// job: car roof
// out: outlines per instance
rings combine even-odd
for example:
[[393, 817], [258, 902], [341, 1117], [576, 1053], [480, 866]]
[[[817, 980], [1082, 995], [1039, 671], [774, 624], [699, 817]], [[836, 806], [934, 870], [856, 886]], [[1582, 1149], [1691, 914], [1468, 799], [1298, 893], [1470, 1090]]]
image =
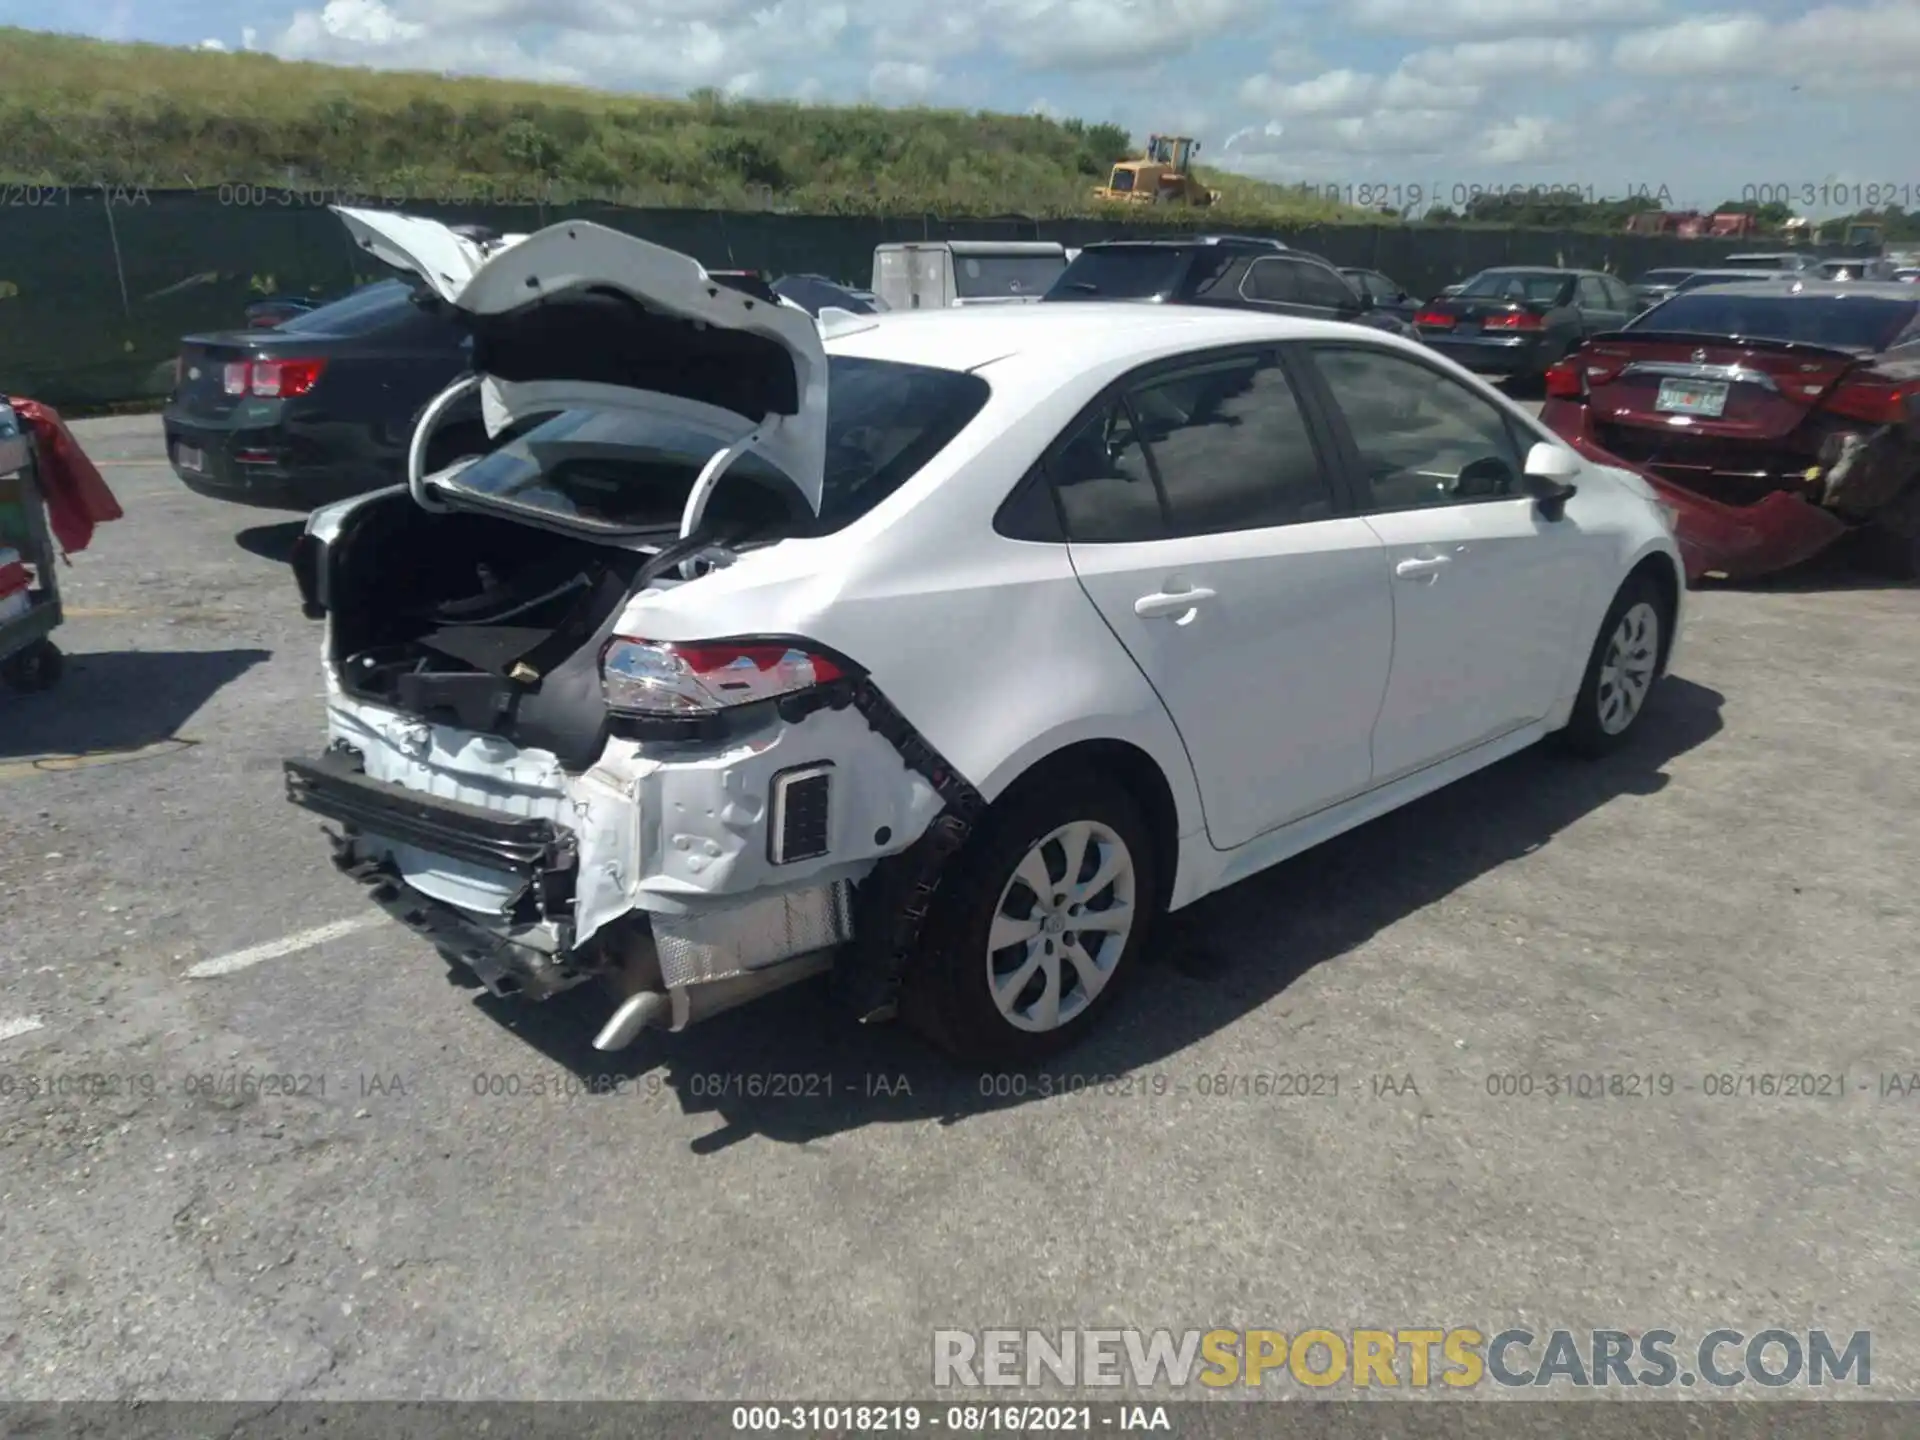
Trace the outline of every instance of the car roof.
[[1920, 300], [1911, 285], [1896, 281], [1823, 280], [1807, 279], [1783, 284], [1778, 281], [1749, 281], [1711, 287], [1716, 296], [1732, 296], [1771, 298], [1795, 297], [1832, 298], [1855, 295], [1913, 301]]
[[1174, 237], [1126, 237], [1090, 242], [1082, 247], [1082, 252], [1133, 247], [1189, 248], [1201, 246], [1238, 245], [1281, 251], [1290, 249], [1282, 242], [1270, 238], [1223, 234], [1206, 234]]
[[1388, 333], [1338, 322], [1309, 320], [1250, 310], [1117, 301], [1093, 301], [1059, 305], [986, 306], [888, 312], [828, 331], [827, 353], [885, 360], [957, 371], [973, 371], [996, 361], [1027, 355], [1064, 356], [1083, 349], [1105, 360], [1140, 363], [1205, 347], [1316, 338], [1392, 340]]
[[1559, 267], [1537, 266], [1496, 266], [1477, 271], [1475, 276], [1482, 275], [1536, 275], [1581, 276], [1599, 274], [1600, 272]]

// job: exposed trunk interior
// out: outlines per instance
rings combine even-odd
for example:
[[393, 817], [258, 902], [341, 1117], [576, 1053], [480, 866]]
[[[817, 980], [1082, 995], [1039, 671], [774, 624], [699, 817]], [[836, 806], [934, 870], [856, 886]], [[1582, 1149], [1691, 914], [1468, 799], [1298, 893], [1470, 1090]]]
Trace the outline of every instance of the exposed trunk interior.
[[485, 514], [428, 512], [401, 493], [368, 506], [331, 548], [325, 563], [334, 652], [344, 686], [355, 696], [430, 720], [552, 751], [571, 769], [590, 765], [605, 742], [606, 719], [598, 672], [598, 650], [649, 558], [640, 551], [599, 544]]

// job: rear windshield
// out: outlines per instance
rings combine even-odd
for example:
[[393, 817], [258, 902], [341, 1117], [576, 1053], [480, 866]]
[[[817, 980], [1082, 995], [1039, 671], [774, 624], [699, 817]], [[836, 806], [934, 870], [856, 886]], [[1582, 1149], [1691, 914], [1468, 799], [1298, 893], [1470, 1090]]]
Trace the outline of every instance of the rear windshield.
[[1799, 268], [1796, 257], [1788, 256], [1761, 256], [1729, 257], [1722, 262], [1726, 268], [1756, 270], [1775, 270]]
[[1150, 299], [1170, 294], [1177, 289], [1193, 252], [1174, 247], [1135, 246], [1083, 250], [1065, 269], [1046, 296], [1048, 300]]
[[1562, 303], [1570, 296], [1574, 283], [1572, 276], [1548, 273], [1503, 272], [1485, 272], [1470, 279], [1457, 293], [1457, 299], [1488, 299], [1555, 304]]
[[954, 254], [955, 293], [961, 298], [1039, 298], [1059, 279], [1066, 267], [1064, 255], [1021, 255], [1003, 256]]
[[1670, 332], [1791, 341], [1834, 348], [1879, 351], [1886, 349], [1915, 321], [1920, 302], [1859, 296], [1763, 295], [1730, 295], [1706, 290], [1676, 296], [1626, 325], [1628, 331]]
[[281, 324], [280, 330], [290, 333], [322, 333], [332, 335], [365, 335], [385, 330], [416, 316], [419, 310], [412, 303], [413, 288], [409, 282], [398, 279], [388, 279], [363, 287], [335, 301], [297, 315]]
[[[829, 397], [822, 511], [818, 520], [796, 513], [797, 488], [768, 464], [749, 453], [731, 465], [707, 512], [713, 517], [737, 519], [780, 534], [832, 532], [858, 519], [928, 464], [974, 419], [990, 395], [988, 384], [972, 374], [838, 355], [829, 359]], [[694, 482], [718, 447], [711, 434], [692, 426], [634, 412], [579, 409], [556, 414], [451, 478], [453, 488], [605, 532], [642, 533], [676, 528]]]

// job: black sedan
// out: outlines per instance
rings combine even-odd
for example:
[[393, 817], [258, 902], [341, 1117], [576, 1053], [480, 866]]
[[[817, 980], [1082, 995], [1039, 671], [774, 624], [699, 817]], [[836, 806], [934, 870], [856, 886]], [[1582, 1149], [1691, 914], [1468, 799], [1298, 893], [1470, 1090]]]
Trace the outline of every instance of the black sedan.
[[1587, 271], [1517, 267], [1485, 270], [1465, 283], [1454, 295], [1424, 305], [1414, 319], [1422, 339], [1434, 349], [1476, 373], [1534, 382], [1590, 335], [1617, 329], [1642, 308], [1626, 285], [1613, 276]]
[[[204, 495], [267, 508], [303, 510], [403, 480], [414, 423], [428, 402], [470, 366], [465, 336], [448, 318], [420, 300], [409, 280], [380, 281], [270, 327], [188, 336], [181, 343], [174, 388], [162, 418], [169, 457], [176, 474], [191, 489]], [[440, 432], [427, 466], [437, 468], [482, 446], [484, 434], [476, 401]]]

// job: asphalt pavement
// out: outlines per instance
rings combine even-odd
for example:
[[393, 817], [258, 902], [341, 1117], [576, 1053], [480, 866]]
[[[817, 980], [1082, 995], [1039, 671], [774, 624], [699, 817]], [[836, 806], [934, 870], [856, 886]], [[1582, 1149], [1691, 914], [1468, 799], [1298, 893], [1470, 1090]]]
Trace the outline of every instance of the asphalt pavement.
[[[161, 463], [157, 420], [133, 417], [76, 427], [128, 509], [66, 572], [68, 677], [52, 694], [0, 697], [0, 1392], [8, 1398], [891, 1398], [928, 1394], [936, 1328], [1439, 1326], [1873, 1331], [1875, 1395], [1912, 1395], [1920, 1378], [1916, 1143], [1920, 1101], [1884, 1080], [1920, 1070], [1915, 962], [1920, 786], [1914, 699], [1920, 592], [1827, 571], [1788, 583], [1699, 593], [1680, 663], [1627, 752], [1598, 765], [1527, 753], [1203, 903], [1195, 953], [1145, 973], [1106, 1033], [1038, 1077], [957, 1073], [904, 1033], [853, 1026], [808, 987], [611, 1059], [591, 1052], [595, 1001], [515, 1008], [475, 999], [422, 942], [373, 917], [330, 866], [317, 824], [283, 800], [279, 764], [322, 740], [319, 627], [300, 618], [285, 559], [298, 522], [191, 496]], [[1834, 1094], [1786, 1097], [1765, 1076], [1845, 1076]], [[1640, 1096], [1608, 1093], [1611, 1076], [1647, 1077]]]

